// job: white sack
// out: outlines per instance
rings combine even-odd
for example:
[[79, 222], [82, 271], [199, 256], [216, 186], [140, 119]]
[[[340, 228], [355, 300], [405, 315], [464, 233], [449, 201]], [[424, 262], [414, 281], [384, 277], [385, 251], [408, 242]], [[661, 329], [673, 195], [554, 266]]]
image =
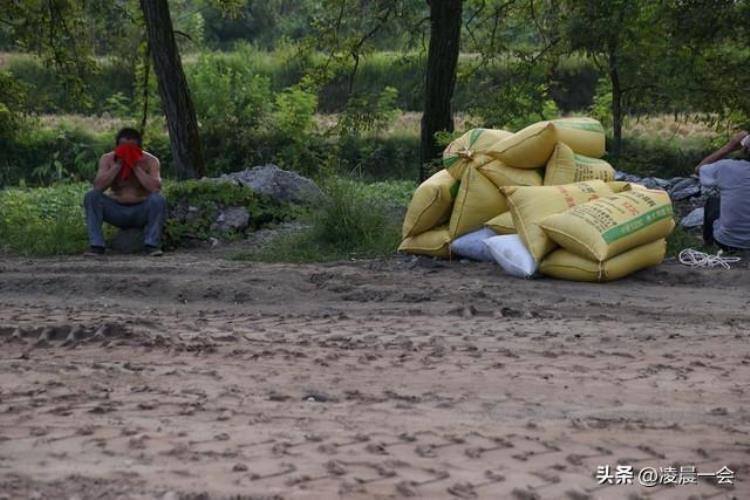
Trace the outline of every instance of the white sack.
[[490, 251], [493, 258], [507, 273], [517, 277], [526, 278], [532, 277], [537, 271], [538, 267], [536, 261], [517, 234], [491, 237], [484, 242]]
[[490, 262], [494, 260], [489, 249], [483, 242], [487, 239], [497, 235], [493, 230], [487, 228], [483, 228], [464, 235], [454, 240], [450, 245], [450, 249], [453, 254], [463, 257], [479, 261], [486, 261]]

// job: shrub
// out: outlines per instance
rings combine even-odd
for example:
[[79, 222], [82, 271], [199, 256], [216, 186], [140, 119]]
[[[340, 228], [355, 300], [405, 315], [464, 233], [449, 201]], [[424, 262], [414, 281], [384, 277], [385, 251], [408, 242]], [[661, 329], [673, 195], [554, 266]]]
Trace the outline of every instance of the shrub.
[[[289, 220], [300, 215], [303, 211], [296, 207], [280, 204], [265, 196], [257, 194], [249, 188], [232, 183], [220, 181], [190, 180], [181, 182], [166, 182], [164, 192], [170, 208], [170, 216], [165, 224], [164, 243], [165, 248], [178, 248], [189, 240], [205, 240], [211, 237], [226, 239], [242, 237], [242, 233], [217, 232], [212, 226], [220, 210], [230, 207], [245, 207], [250, 215], [250, 225], [247, 231], [253, 231], [271, 224]], [[185, 216], [188, 207], [195, 207], [194, 216]]]
[[78, 184], [60, 184], [42, 188], [20, 188], [0, 191], [0, 250], [26, 256], [35, 255], [53, 255], [77, 253], [82, 252], [87, 246], [87, 237], [82, 206], [83, 196], [90, 186], [78, 182]]
[[401, 203], [405, 197], [405, 185], [391, 184], [392, 192], [388, 192], [381, 186], [364, 187], [361, 183], [335, 178], [331, 178], [324, 187], [328, 199], [308, 218], [309, 227], [300, 232], [281, 236], [271, 241], [266, 247], [250, 253], [238, 254], [235, 258], [245, 260], [299, 262], [326, 261], [353, 258], [387, 257], [395, 252], [400, 240], [400, 220], [394, 220], [389, 214], [392, 208], [390, 201], [397, 200]]

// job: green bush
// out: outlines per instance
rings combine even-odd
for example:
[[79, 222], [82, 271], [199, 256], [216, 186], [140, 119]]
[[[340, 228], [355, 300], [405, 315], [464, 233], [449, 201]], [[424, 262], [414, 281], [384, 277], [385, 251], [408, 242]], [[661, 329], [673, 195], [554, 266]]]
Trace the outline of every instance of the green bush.
[[[47, 187], [37, 188], [14, 188], [0, 191], [0, 251], [23, 255], [52, 255], [80, 253], [86, 249], [88, 244], [84, 213], [82, 208], [84, 195], [92, 187], [86, 183], [59, 183]], [[170, 217], [165, 225], [164, 244], [166, 248], [178, 248], [191, 239], [205, 240], [211, 236], [226, 239], [244, 236], [239, 233], [218, 232], [211, 228], [219, 210], [227, 207], [244, 206], [251, 215], [249, 231], [253, 231], [269, 225], [299, 217], [304, 211], [300, 208], [280, 204], [247, 188], [231, 183], [193, 180], [182, 182], [165, 182], [163, 191], [168, 201], [170, 214], [175, 213], [178, 205], [183, 204], [198, 208], [197, 217], [181, 220]], [[113, 235], [114, 228], [105, 224], [106, 235]]]
[[623, 138], [621, 155], [619, 159], [612, 159], [605, 156], [617, 169], [641, 176], [655, 176], [665, 178], [692, 175], [695, 167], [700, 161], [712, 151], [711, 145], [707, 143], [689, 143], [672, 141], [656, 138], [647, 139], [631, 138]]
[[240, 254], [234, 257], [241, 260], [254, 260], [284, 262], [305, 262], [339, 260], [344, 259], [386, 257], [394, 254], [400, 241], [400, 220], [395, 220], [389, 215], [393, 202], [402, 203], [406, 197], [407, 190], [413, 189], [413, 185], [408, 186], [403, 183], [389, 183], [373, 186], [365, 186], [360, 183], [332, 177], [323, 188], [328, 197], [321, 207], [310, 216], [308, 228], [296, 233], [284, 235], [274, 239], [265, 247], [249, 253]]
[[87, 237], [82, 206], [84, 194], [91, 187], [85, 184], [62, 184], [41, 188], [20, 188], [0, 191], [0, 250], [26, 256], [37, 255], [54, 255], [78, 253], [87, 248]]
[[[88, 102], [79, 102], [70, 99], [62, 80], [54, 69], [25, 54], [11, 57], [8, 67], [11, 73], [30, 88], [31, 111], [48, 113], [63, 112], [89, 114], [112, 109], [112, 96], [119, 96], [120, 103], [130, 110], [131, 117], [139, 112], [137, 86], [140, 81], [137, 68], [130, 63], [116, 59], [104, 59], [97, 62], [97, 71], [86, 78]], [[354, 94], [379, 95], [387, 86], [396, 89], [399, 96], [394, 106], [409, 111], [421, 111], [424, 103], [423, 84], [424, 57], [417, 53], [375, 52], [364, 56], [360, 62], [354, 84]], [[196, 58], [184, 57], [185, 72], [191, 82], [203, 63], [201, 59], [205, 56], [220, 60], [226, 67], [243, 68], [245, 72], [268, 79], [272, 91], [277, 92], [298, 84], [308, 68], [324, 59], [323, 53], [305, 59], [299, 58], [291, 46], [271, 52], [263, 51], [242, 43], [236, 50], [229, 52], [204, 52]], [[551, 95], [559, 108], [565, 111], [584, 109], [592, 103], [596, 82], [600, 75], [594, 66], [587, 59], [572, 57], [562, 61], [551, 83], [534, 76], [533, 85], [549, 83]], [[461, 112], [476, 105], [477, 98], [494, 94], [510, 83], [510, 72], [507, 62], [495, 62], [473, 71], [471, 65], [475, 62], [472, 55], [460, 57], [459, 71], [469, 75], [458, 83], [453, 101], [454, 109]], [[350, 95], [348, 67], [344, 68], [322, 87], [317, 96], [320, 111], [326, 113], [340, 112], [345, 109]]]
[[97, 71], [86, 77], [86, 102], [71, 99], [69, 90], [54, 68], [33, 57], [25, 55], [19, 55], [11, 58], [7, 68], [14, 77], [29, 86], [29, 111], [48, 113], [78, 113], [87, 114], [93, 111], [97, 113], [107, 108], [107, 100], [118, 93], [128, 102], [134, 102], [134, 68], [121, 61], [113, 59], [100, 60], [97, 64]]
[[166, 182], [163, 190], [172, 214], [177, 211], [173, 209], [182, 205], [185, 209], [189, 206], [197, 208], [196, 216], [179, 220], [171, 216], [165, 224], [164, 243], [165, 248], [178, 248], [188, 240], [205, 240], [211, 237], [226, 239], [243, 237], [241, 233], [218, 232], [211, 227], [221, 209], [240, 206], [246, 208], [250, 215], [250, 227], [246, 230], [253, 231], [269, 225], [289, 220], [298, 216], [303, 212], [300, 208], [280, 204], [265, 196], [257, 194], [249, 188], [232, 183], [220, 181], [191, 180], [180, 182]]

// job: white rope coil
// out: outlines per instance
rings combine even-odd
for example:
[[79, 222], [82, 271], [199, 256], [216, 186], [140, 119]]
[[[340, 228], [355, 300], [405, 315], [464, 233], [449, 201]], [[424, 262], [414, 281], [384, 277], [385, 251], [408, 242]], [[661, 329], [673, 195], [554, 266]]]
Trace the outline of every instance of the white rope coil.
[[690, 248], [688, 248], [681, 251], [678, 256], [679, 262], [684, 265], [697, 268], [710, 268], [721, 267], [725, 269], [731, 269], [730, 264], [736, 263], [740, 261], [741, 257], [726, 257], [722, 255], [723, 251], [719, 250], [716, 255], [706, 253]]

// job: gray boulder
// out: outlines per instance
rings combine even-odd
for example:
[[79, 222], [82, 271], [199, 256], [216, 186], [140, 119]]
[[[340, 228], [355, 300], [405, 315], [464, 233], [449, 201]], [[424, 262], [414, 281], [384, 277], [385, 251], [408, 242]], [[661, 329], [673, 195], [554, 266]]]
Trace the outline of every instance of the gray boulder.
[[264, 194], [281, 203], [288, 203], [309, 205], [317, 203], [323, 198], [323, 194], [319, 187], [310, 179], [299, 175], [293, 172], [283, 170], [272, 164], [263, 165], [241, 171], [222, 175], [220, 179], [236, 182], [241, 185], [246, 186], [259, 193]]
[[108, 248], [116, 252], [126, 254], [132, 254], [141, 252], [144, 248], [144, 232], [142, 228], [129, 228], [127, 229], [119, 229], [108, 243]]
[[237, 230], [244, 230], [249, 225], [250, 215], [247, 209], [241, 206], [229, 207], [220, 211], [211, 227], [212, 230], [224, 231]]
[[676, 178], [669, 182], [672, 182], [669, 192], [671, 198], [677, 201], [701, 195], [701, 186], [699, 180], [696, 178]]
[[680, 226], [686, 228], [693, 228], [698, 227], [703, 225], [704, 217], [704, 207], [698, 207], [693, 210], [687, 215], [680, 220]]

